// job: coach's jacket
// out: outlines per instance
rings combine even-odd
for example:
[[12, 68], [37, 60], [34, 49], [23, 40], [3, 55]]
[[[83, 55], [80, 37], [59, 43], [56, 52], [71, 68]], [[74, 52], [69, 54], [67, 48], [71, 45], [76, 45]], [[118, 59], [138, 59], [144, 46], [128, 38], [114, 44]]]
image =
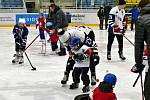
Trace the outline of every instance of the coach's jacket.
[[[135, 31], [135, 61], [137, 65], [141, 65], [143, 60], [143, 55], [144, 45], [144, 41], [146, 42], [148, 50], [148, 52], [150, 55], [150, 4], [147, 4], [146, 6], [141, 9], [141, 14], [136, 24]], [[148, 76], [148, 80], [145, 80], [145, 100], [150, 100], [150, 70], [149, 68]], [[148, 56], [148, 63], [150, 67], [150, 56], [149, 54]]]

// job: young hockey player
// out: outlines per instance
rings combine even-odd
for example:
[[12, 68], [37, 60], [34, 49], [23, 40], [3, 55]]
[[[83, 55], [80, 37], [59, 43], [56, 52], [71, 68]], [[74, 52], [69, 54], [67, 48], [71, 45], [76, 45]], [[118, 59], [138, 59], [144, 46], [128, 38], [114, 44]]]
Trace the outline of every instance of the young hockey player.
[[117, 100], [115, 93], [113, 91], [113, 87], [114, 89], [117, 80], [116, 76], [113, 74], [110, 73], [106, 74], [103, 80], [103, 82], [100, 82], [100, 83], [98, 87], [94, 89], [93, 94], [91, 100]]
[[[89, 46], [87, 47], [91, 47], [93, 48], [93, 52], [94, 52], [92, 56], [90, 58], [90, 63], [91, 79], [91, 85], [95, 85], [96, 83], [96, 77], [95, 66], [99, 63], [99, 59], [100, 59], [98, 55], [98, 51], [96, 47], [95, 38], [94, 32], [91, 28], [84, 26], [78, 26], [70, 28], [66, 31], [66, 32], [62, 30], [62, 31], [59, 32], [59, 38], [62, 43], [68, 47], [69, 54], [71, 54], [69, 50], [69, 42], [67, 41], [70, 41], [72, 36], [74, 36], [79, 37], [81, 41], [80, 42], [84, 45]], [[61, 82], [62, 84], [66, 84], [67, 83], [70, 71], [72, 70], [75, 63], [73, 59], [70, 57], [69, 57], [67, 62], [66, 69], [64, 73], [64, 76], [62, 81]]]
[[40, 39], [42, 40], [39, 40], [43, 43], [45, 43], [45, 34], [44, 33], [45, 29], [45, 25], [46, 23], [45, 22], [46, 20], [43, 13], [40, 13], [40, 16], [37, 21], [36, 28], [36, 30], [38, 26], [39, 27]]
[[99, 83], [101, 84], [97, 85], [99, 86], [97, 87], [89, 94], [85, 94], [77, 95], [74, 100], [117, 100], [115, 93], [114, 94], [113, 89], [115, 86], [117, 79], [115, 75], [111, 73], [109, 73], [105, 75], [103, 81]]
[[125, 22], [125, 11], [124, 9], [126, 5], [126, 2], [123, 0], [119, 0], [119, 1], [118, 5], [110, 10], [109, 17], [108, 37], [107, 52], [107, 60], [111, 60], [111, 48], [115, 37], [117, 38], [118, 42], [119, 46], [118, 44], [119, 49], [118, 53], [121, 60], [125, 60], [126, 59], [123, 54], [123, 33], [124, 35], [126, 28], [125, 30], [126, 25], [125, 27], [126, 23]]
[[81, 41], [80, 43], [80, 38], [75, 36], [71, 37], [71, 39], [69, 45], [71, 48], [73, 58], [75, 61], [75, 65], [72, 76], [73, 76], [73, 82], [70, 86], [70, 89], [75, 89], [79, 87], [80, 80], [80, 76], [81, 74], [81, 79], [83, 82], [84, 86], [82, 90], [83, 92], [87, 92], [90, 91], [90, 87], [89, 86], [90, 80], [88, 75], [90, 60], [90, 56], [92, 56], [93, 52], [93, 50], [89, 47], [85, 45], [82, 45]]
[[25, 19], [20, 18], [18, 24], [15, 25], [13, 29], [13, 33], [15, 40], [15, 48], [16, 54], [15, 55], [15, 59], [12, 60], [12, 63], [17, 63], [22, 64], [24, 61], [23, 57], [23, 53], [25, 49], [27, 40], [28, 30], [25, 25]]
[[[57, 41], [58, 43], [58, 36], [56, 31], [53, 31], [51, 30], [53, 26], [53, 22], [50, 22], [50, 21], [46, 23], [46, 31], [49, 35], [50, 37], [49, 41], [50, 39], [52, 51], [56, 51], [58, 48]], [[56, 55], [56, 52], [55, 53]]]

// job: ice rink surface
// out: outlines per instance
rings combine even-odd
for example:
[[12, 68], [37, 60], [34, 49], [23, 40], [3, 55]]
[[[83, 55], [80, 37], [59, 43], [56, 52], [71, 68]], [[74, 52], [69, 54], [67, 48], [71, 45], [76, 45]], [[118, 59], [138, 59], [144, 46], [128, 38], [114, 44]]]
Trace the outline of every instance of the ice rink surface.
[[[65, 88], [60, 83], [61, 79], [62, 79], [65, 68], [68, 55], [65, 56], [49, 55], [51, 52], [50, 43], [47, 43], [47, 56], [40, 54], [41, 49], [41, 45], [39, 37], [26, 51], [34, 67], [38, 69], [35, 71], [31, 71], [31, 67], [24, 55], [25, 60], [24, 64], [20, 65], [16, 64], [12, 64], [11, 61], [15, 52], [14, 45], [14, 41], [12, 32], [12, 28], [0, 28], [0, 100], [74, 100], [73, 98], [77, 95], [81, 93], [82, 86], [82, 81], [80, 82], [80, 86], [78, 89], [72, 90], [69, 89], [69, 85], [73, 82], [72, 81], [71, 73], [68, 84]], [[100, 61], [99, 65], [97, 65], [96, 69], [97, 75], [97, 79], [102, 80], [104, 76], [108, 72], [114, 73], [118, 78], [116, 86], [114, 89], [118, 100], [141, 100], [141, 85], [139, 80], [137, 84], [134, 88], [132, 86], [137, 76], [137, 75], [130, 72], [131, 67], [135, 64], [134, 59], [134, 48], [124, 37], [124, 54], [127, 59], [124, 61], [120, 61], [118, 53], [118, 44], [116, 38], [115, 39], [112, 48], [112, 61], [107, 61], [106, 57], [107, 35], [108, 35], [106, 30], [98, 30], [98, 28], [93, 27], [96, 37], [96, 41], [98, 45], [99, 53], [100, 57]], [[28, 44], [38, 35], [38, 31], [34, 28], [29, 28]], [[134, 43], [134, 32], [128, 31], [126, 33], [126, 37]]]

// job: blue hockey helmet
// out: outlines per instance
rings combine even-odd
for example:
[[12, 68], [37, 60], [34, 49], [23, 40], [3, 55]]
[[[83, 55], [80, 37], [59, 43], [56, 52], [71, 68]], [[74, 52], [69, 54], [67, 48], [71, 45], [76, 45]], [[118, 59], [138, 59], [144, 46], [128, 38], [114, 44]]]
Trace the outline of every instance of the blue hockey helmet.
[[46, 27], [50, 29], [51, 28], [53, 27], [53, 23], [51, 22], [47, 22], [46, 25]]
[[105, 75], [103, 81], [108, 83], [112, 85], [113, 86], [115, 86], [117, 79], [117, 78], [114, 74], [110, 73], [109, 73]]
[[70, 45], [71, 47], [75, 47], [79, 45], [80, 41], [80, 38], [76, 36], [72, 36], [74, 37], [71, 37], [70, 41]]

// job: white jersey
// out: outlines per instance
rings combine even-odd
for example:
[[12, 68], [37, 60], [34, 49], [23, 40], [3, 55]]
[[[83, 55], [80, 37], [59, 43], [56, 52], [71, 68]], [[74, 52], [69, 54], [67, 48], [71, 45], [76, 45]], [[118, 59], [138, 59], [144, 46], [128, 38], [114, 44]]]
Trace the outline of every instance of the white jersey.
[[[84, 60], [82, 61], [75, 61], [75, 67], [89, 67], [90, 63], [90, 57], [86, 56], [88, 57]], [[76, 51], [74, 50], [72, 51], [76, 54], [80, 53], [85, 54], [85, 52], [90, 48], [88, 46], [84, 45], [80, 48], [80, 49]]]
[[67, 33], [71, 34], [70, 35], [70, 37], [71, 37], [75, 36], [80, 38], [81, 42], [88, 46], [93, 46], [95, 43], [96, 42], [89, 37], [88, 38], [88, 34], [92, 31], [92, 32], [94, 31], [90, 28], [86, 26], [76, 26], [74, 27], [68, 28], [66, 32]]
[[82, 43], [83, 42], [84, 42], [86, 34], [85, 35], [84, 31], [80, 30], [75, 27], [71, 27], [73, 28], [68, 28], [66, 32], [70, 34], [70, 38], [71, 37], [75, 36], [80, 38]]
[[[116, 25], [118, 25], [120, 29], [123, 29], [124, 25], [123, 21], [124, 23], [125, 11], [124, 9], [119, 9], [117, 5], [116, 7], [112, 8], [109, 14], [112, 15], [116, 16], [113, 18], [108, 18], [111, 19], [110, 21], [110, 24], [112, 24], [111, 26]], [[115, 22], [113, 22], [111, 20], [115, 20]], [[119, 34], [115, 32], [114, 32], [114, 34]], [[110, 17], [112, 17], [111, 15]], [[114, 18], [115, 18], [116, 19], [114, 19]], [[112, 22], [112, 23], [111, 23], [111, 22]]]

